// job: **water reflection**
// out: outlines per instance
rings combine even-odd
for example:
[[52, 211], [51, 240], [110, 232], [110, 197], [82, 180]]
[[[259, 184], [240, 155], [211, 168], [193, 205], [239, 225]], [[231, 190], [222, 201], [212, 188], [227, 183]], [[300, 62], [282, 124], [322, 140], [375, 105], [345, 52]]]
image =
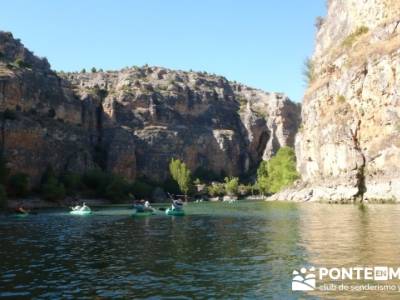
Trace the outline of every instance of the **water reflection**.
[[[400, 250], [399, 234], [396, 229], [399, 224], [399, 209], [393, 205], [369, 206], [362, 211], [356, 206], [280, 203], [243, 203], [230, 204], [210, 203], [194, 204], [187, 207], [187, 216], [179, 218], [162, 215], [146, 218], [132, 218], [128, 210], [103, 210], [87, 218], [72, 217], [66, 214], [55, 213], [41, 214], [24, 219], [0, 216], [0, 253], [2, 260], [0, 267], [0, 297], [31, 298], [89, 298], [97, 297], [112, 298], [183, 297], [200, 299], [217, 298], [257, 298], [296, 299], [303, 294], [290, 292], [292, 271], [304, 265], [326, 266], [387, 265], [397, 264]], [[336, 294], [316, 294], [309, 295], [323, 298], [327, 295], [336, 297]]]

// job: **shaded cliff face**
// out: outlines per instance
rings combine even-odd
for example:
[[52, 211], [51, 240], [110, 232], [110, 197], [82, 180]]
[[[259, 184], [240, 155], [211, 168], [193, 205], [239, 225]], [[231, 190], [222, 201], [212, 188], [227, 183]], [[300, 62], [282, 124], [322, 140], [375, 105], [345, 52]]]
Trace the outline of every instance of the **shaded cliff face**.
[[305, 184], [297, 193], [287, 192], [277, 196], [298, 200], [342, 200], [346, 199], [383, 200], [400, 199], [400, 103], [400, 2], [389, 0], [373, 0], [369, 1], [357, 0], [330, 0], [328, 14], [318, 32], [316, 50], [312, 59], [314, 68], [314, 77], [304, 97], [302, 116], [303, 124], [296, 141], [296, 150], [299, 170]]
[[51, 165], [57, 172], [70, 171], [81, 173], [96, 166], [132, 179], [139, 176], [145, 176], [156, 181], [165, 180], [168, 176], [168, 165], [171, 158], [180, 158], [194, 171], [199, 167], [219, 175], [241, 175], [254, 171], [261, 160], [270, 158], [281, 146], [293, 146], [295, 136], [300, 120], [300, 107], [289, 100], [285, 95], [265, 92], [227, 81], [224, 77], [196, 72], [175, 71], [157, 67], [129, 68], [118, 71], [87, 73], [56, 73], [52, 71], [46, 59], [37, 58], [9, 33], [0, 32], [0, 111], [14, 111], [15, 117], [3, 119], [4, 149], [11, 170], [28, 173], [36, 184], [47, 165]]

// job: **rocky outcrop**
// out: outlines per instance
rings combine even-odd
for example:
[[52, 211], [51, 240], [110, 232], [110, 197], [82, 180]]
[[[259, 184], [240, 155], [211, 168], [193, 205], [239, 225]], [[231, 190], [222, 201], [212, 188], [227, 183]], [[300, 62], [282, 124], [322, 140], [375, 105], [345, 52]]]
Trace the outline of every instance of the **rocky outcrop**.
[[51, 70], [47, 60], [36, 57], [9, 33], [0, 32], [0, 109], [3, 113], [3, 149], [11, 170], [29, 174], [35, 184], [49, 164], [58, 172], [69, 171], [81, 173], [96, 166], [132, 179], [143, 176], [156, 181], [164, 181], [168, 176], [168, 164], [171, 158], [183, 159], [194, 173], [198, 168], [220, 175], [242, 175], [253, 172], [262, 159], [269, 159], [281, 146], [292, 145], [300, 120], [300, 107], [289, 100], [284, 94], [263, 92], [237, 83], [230, 82], [223, 77], [200, 72], [175, 71], [158, 67], [125, 68], [119, 71], [67, 73], [57, 74]]
[[329, 0], [328, 16], [321, 22], [317, 37], [317, 43], [310, 72], [311, 81], [304, 97], [302, 114], [303, 124], [296, 139], [296, 150], [298, 169], [302, 176], [303, 181], [294, 188], [274, 196], [272, 199], [279, 199], [305, 201], [349, 201], [391, 201], [400, 199], [400, 101], [400, 2], [391, 0]]

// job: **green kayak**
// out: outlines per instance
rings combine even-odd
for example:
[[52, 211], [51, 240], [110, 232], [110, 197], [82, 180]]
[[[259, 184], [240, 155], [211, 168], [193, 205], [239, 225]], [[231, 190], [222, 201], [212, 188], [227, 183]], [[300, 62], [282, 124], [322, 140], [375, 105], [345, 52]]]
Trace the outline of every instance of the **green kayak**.
[[154, 211], [147, 211], [139, 212], [135, 211], [132, 216], [135, 217], [148, 217], [156, 214], [155, 213]]
[[21, 218], [22, 218], [26, 217], [30, 215], [29, 213], [16, 213], [15, 216]]
[[175, 216], [184, 216], [185, 214], [183, 210], [176, 210], [171, 208], [167, 208], [169, 209], [166, 209], [165, 213], [168, 215]]

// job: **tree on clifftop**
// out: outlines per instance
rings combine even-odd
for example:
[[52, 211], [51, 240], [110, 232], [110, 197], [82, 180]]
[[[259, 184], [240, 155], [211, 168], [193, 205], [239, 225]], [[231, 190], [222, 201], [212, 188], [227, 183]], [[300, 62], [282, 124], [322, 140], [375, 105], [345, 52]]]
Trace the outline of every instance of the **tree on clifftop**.
[[184, 162], [182, 162], [178, 159], [172, 159], [169, 165], [169, 167], [170, 173], [173, 179], [177, 182], [182, 193], [184, 193], [185, 197], [186, 198], [191, 186], [191, 173], [189, 169], [187, 167]]

